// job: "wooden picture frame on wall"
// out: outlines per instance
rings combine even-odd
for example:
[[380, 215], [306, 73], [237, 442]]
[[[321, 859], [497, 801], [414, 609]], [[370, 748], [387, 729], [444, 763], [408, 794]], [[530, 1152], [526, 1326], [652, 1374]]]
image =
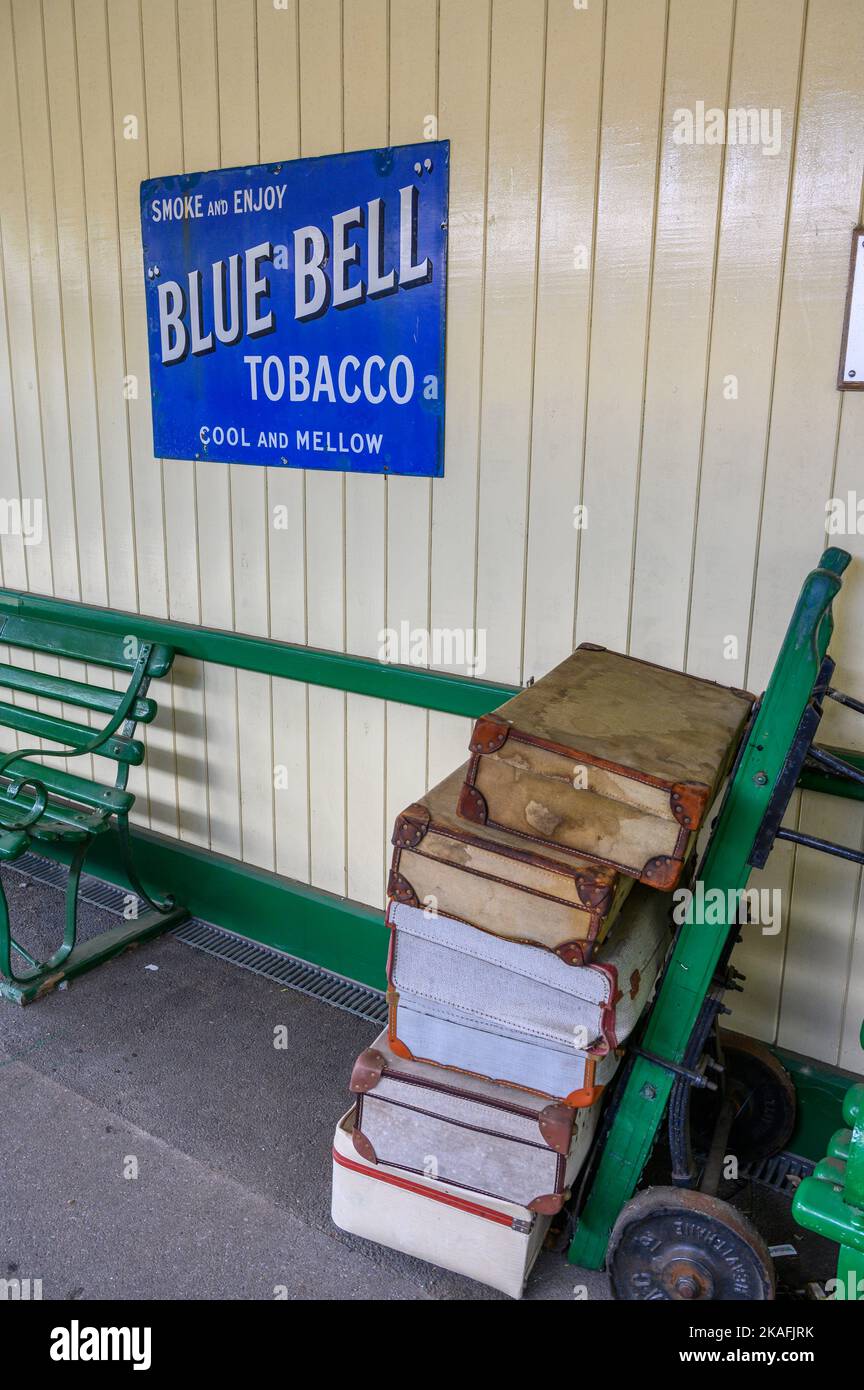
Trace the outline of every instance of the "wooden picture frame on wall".
[[864, 390], [864, 226], [858, 225], [853, 232], [849, 274], [837, 384], [839, 390]]

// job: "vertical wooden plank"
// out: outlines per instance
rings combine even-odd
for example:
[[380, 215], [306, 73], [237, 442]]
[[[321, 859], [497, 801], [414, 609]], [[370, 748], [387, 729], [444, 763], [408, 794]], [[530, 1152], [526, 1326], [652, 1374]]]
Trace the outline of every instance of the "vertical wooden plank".
[[518, 681], [521, 676], [521, 639], [532, 409], [533, 351], [547, 7], [541, 0], [493, 5], [492, 17], [484, 345], [482, 392], [476, 626], [486, 631], [488, 678]]
[[[835, 608], [835, 630], [830, 650], [837, 663], [834, 680], [837, 687], [860, 698], [864, 687], [864, 644], [861, 640], [864, 610], [864, 536], [856, 531], [850, 534], [828, 537], [829, 542], [838, 543], [853, 554], [853, 562], [844, 576], [843, 590]], [[864, 880], [859, 874], [845, 987], [838, 1062], [840, 1066], [864, 1074], [864, 1053], [861, 1048], [860, 1037], [864, 1008]], [[831, 491], [834, 497], [846, 500], [850, 492], [861, 498], [861, 460], [864, 455], [864, 394], [850, 392], [843, 395], [835, 472]], [[832, 702], [828, 702], [820, 731], [820, 741], [845, 747], [864, 748], [864, 723], [859, 715]], [[844, 841], [850, 832], [844, 830]]]
[[676, 142], [682, 111], [696, 115], [700, 101], [708, 109], [727, 109], [733, 16], [733, 1], [695, 8], [684, 0], [672, 0], [668, 30], [664, 105], [651, 296], [646, 387], [639, 471], [632, 610], [629, 651], [643, 658], [682, 669], [685, 659], [691, 554], [687, 541], [693, 533], [704, 406], [718, 213], [724, 148], [717, 144]]
[[[346, 703], [346, 841], [347, 895], [378, 906], [383, 900], [388, 832], [384, 815], [385, 740], [385, 707], [382, 701], [349, 694]], [[356, 474], [345, 477], [346, 646], [352, 653], [376, 657], [380, 655], [381, 631], [386, 625], [386, 557], [387, 483], [381, 476]], [[388, 145], [389, 118], [387, 0], [343, 0], [344, 147], [349, 150]]]
[[[149, 394], [147, 388], [149, 367], [141, 244], [139, 187], [148, 174], [146, 103], [143, 66], [142, 24], [146, 20], [136, 0], [116, 0], [107, 10], [117, 192], [124, 341], [126, 376], [135, 378], [136, 394], [127, 393], [139, 602], [142, 611], [159, 616], [167, 616], [167, 588], [162, 477], [163, 463], [154, 459]], [[166, 44], [157, 67], [166, 69], [176, 90], [176, 63], [165, 63], [165, 57], [177, 49], [173, 23], [165, 34]], [[166, 7], [160, 1], [148, 7], [147, 23]]]
[[[5, 251], [2, 233], [2, 216], [0, 216], [0, 412], [7, 423], [4, 439], [4, 447], [0, 452], [0, 493], [5, 499], [20, 495], [18, 445], [15, 424], [15, 406], [12, 376], [10, 331], [6, 312], [5, 267]], [[24, 536], [20, 533], [0, 535], [0, 557], [4, 585], [14, 588], [27, 588]], [[2, 36], [3, 15], [0, 10], [0, 36]], [[6, 127], [7, 138], [12, 128]]]
[[[140, 9], [148, 177], [174, 173], [184, 169], [184, 134], [180, 84], [179, 34], [177, 8], [173, 0], [159, 0]], [[204, 676], [200, 665], [178, 657], [171, 674], [178, 825], [180, 837], [205, 846], [209, 841], [209, 822], [206, 789], [207, 764], [204, 707]], [[166, 570], [166, 600], [169, 618], [194, 624], [200, 622], [195, 462], [171, 459], [160, 465], [164, 503]], [[148, 432], [150, 428], [149, 391], [145, 389], [143, 398]], [[142, 328], [142, 344], [146, 345], [146, 331]], [[152, 435], [148, 436], [152, 465]]]
[[479, 456], [479, 414], [483, 345], [483, 274], [485, 265], [487, 148], [491, 6], [488, 0], [467, 7], [458, 0], [441, 0], [439, 28], [438, 136], [451, 141], [449, 190], [445, 456], [444, 476], [432, 482], [432, 522], [430, 605], [432, 627], [466, 631], [473, 628]]
[[[240, 794], [241, 858], [264, 868], [274, 867], [274, 797], [270, 680], [257, 672], [237, 672], [237, 704]], [[229, 167], [256, 163], [259, 158], [257, 88], [256, 0], [218, 0], [216, 11], [218, 76], [222, 165]], [[234, 629], [263, 636], [269, 632], [268, 561], [269, 531], [265, 467], [239, 464], [227, 465], [230, 484], [230, 516], [234, 586]]]
[[[308, 706], [307, 687], [296, 682], [274, 680], [271, 684], [273, 740], [275, 865], [279, 872], [309, 881], [309, 810], [307, 732]], [[272, 161], [297, 158], [300, 151], [298, 0], [278, 10], [269, 0], [257, 0], [259, 141], [261, 160]], [[306, 639], [305, 590], [304, 477], [298, 469], [266, 469], [266, 504], [268, 509], [270, 633], [276, 639], [303, 643]]]
[[[395, 144], [416, 142], [435, 129], [438, 113], [438, 8], [436, 0], [404, 0], [399, 6], [390, 5], [390, 141]], [[429, 565], [432, 481], [405, 477], [387, 479], [387, 627], [398, 630], [404, 621], [412, 629], [428, 631], [430, 624], [429, 597]], [[396, 816], [427, 785], [428, 715], [424, 710], [388, 703], [386, 711], [387, 773], [385, 817], [388, 830]]]
[[583, 494], [581, 500], [588, 510], [587, 526], [582, 533], [577, 584], [576, 640], [595, 640], [617, 650], [626, 650], [630, 601], [633, 535], [646, 351], [647, 318], [652, 260], [659, 129], [662, 101], [666, 14], [665, 0], [646, 0], [635, 8], [619, 0], [608, 0], [594, 273]]
[[548, 16], [540, 221], [523, 667], [525, 679], [540, 677], [569, 654], [572, 647], [577, 556], [579, 539], [574, 510], [580, 500], [582, 451], [584, 441], [598, 139], [602, 77], [605, 3], [578, 10], [569, 0], [550, 0]]
[[[51, 0], [42, 7], [43, 66], [49, 128], [37, 161], [51, 177], [51, 196], [32, 217], [39, 225], [39, 238], [48, 243], [56, 226], [57, 263], [64, 381], [63, 399], [58, 378], [49, 387], [55, 410], [64, 400], [64, 422], [59, 424], [49, 452], [67, 475], [61, 483], [61, 506], [57, 513], [69, 545], [75, 545], [75, 577], [73, 582], [61, 547], [56, 563], [68, 571], [64, 582], [57, 571], [57, 591], [95, 603], [107, 603], [106, 561], [101, 493], [99, 426], [97, 422], [86, 210], [74, 24], [71, 0]], [[60, 663], [15, 652], [14, 660], [85, 681], [89, 671], [77, 663]], [[26, 59], [27, 87], [32, 96], [39, 87], [39, 54], [32, 50]], [[71, 769], [84, 776], [92, 774], [92, 759], [77, 759]], [[39, 7], [32, 6], [25, 12], [36, 44], [35, 25], [39, 23]], [[65, 708], [63, 713], [84, 723], [97, 723], [93, 716]], [[138, 772], [131, 782], [133, 790], [146, 790], [146, 776]], [[40, 357], [50, 359], [51, 347], [39, 346]], [[146, 813], [146, 797], [138, 808]], [[64, 759], [49, 759], [62, 767]]]
[[467, 761], [468, 753], [468, 743], [474, 721], [460, 717], [433, 712], [430, 716], [429, 735], [429, 761], [427, 781], [429, 787], [437, 784], [451, 772]]
[[[10, 0], [4, 0], [0, 7], [0, 291], [0, 411], [5, 422], [4, 448], [0, 450], [0, 494], [7, 499], [22, 495], [20, 468], [20, 441], [16, 410], [13, 342], [18, 312], [14, 303], [15, 287], [6, 289], [11, 274], [17, 278], [23, 241], [20, 222], [10, 224], [10, 211], [16, 207], [15, 195], [21, 184], [20, 135], [17, 108]], [[2, 534], [0, 538], [0, 552], [4, 584], [14, 587], [27, 588], [27, 569], [23, 534]], [[17, 745], [12, 734], [4, 732], [3, 749], [8, 752]]]
[[[187, 121], [195, 119], [195, 109], [185, 114], [181, 98], [180, 63], [180, 18], [175, 0], [158, 0], [141, 8], [141, 28], [144, 63], [148, 176], [155, 177], [199, 167], [186, 163], [184, 147]], [[168, 615], [178, 621], [196, 623], [200, 622], [196, 481], [195, 462], [188, 459], [160, 462], [164, 504]], [[201, 829], [185, 800], [181, 795], [181, 825], [190, 830], [190, 838], [200, 839]], [[148, 424], [150, 420], [149, 393], [145, 393]]]
[[[860, 212], [861, 168], [864, 163], [864, 94], [859, 79], [864, 59], [864, 36], [854, 3], [813, 0], [808, 9], [793, 182], [790, 207], [751, 642], [750, 681], [762, 685], [800, 580], [818, 556], [825, 530], [825, 502], [831, 491], [841, 398], [835, 384], [839, 336], [847, 286], [849, 233]], [[844, 997], [858, 901], [859, 874], [855, 866], [799, 850], [793, 889], [791, 928], [785, 964], [779, 1041], [835, 1063], [842, 1042]], [[810, 793], [802, 801], [801, 830], [830, 839], [860, 843], [864, 827], [861, 807]]]
[[[765, 155], [760, 144], [735, 144], [726, 147], [724, 186], [717, 255], [712, 329], [696, 525], [693, 546], [693, 572], [686, 660], [688, 669], [732, 685], [745, 685], [748, 635], [769, 417], [802, 40], [803, 0], [740, 0], [737, 6], [729, 104], [732, 110], [751, 108], [780, 113], [780, 148], [776, 155]], [[794, 597], [790, 589], [777, 615], [778, 636]], [[770, 644], [764, 660], [773, 661], [776, 648]]]
[[864, 90], [859, 79], [864, 57], [864, 32], [855, 0], [812, 0], [808, 9], [793, 187], [790, 206], [775, 378], [751, 640], [750, 680], [761, 684], [770, 667], [791, 603], [804, 574], [818, 556], [825, 528], [825, 501], [829, 497], [841, 399], [836, 387], [839, 332], [845, 302], [851, 229], [859, 213], [864, 142]]
[[[724, 186], [718, 237], [710, 352], [692, 564], [693, 568], [686, 654], [687, 668], [730, 684], [744, 684], [760, 498], [763, 480], [800, 62], [804, 5], [774, 0], [738, 0], [728, 107], [780, 112], [780, 147], [776, 155], [765, 155], [760, 145], [736, 143], [725, 148]], [[777, 1035], [785, 954], [791, 934], [794, 850], [778, 844], [764, 874], [753, 874], [751, 886], [781, 891], [784, 930], [774, 937], [747, 928], [735, 958], [748, 978], [745, 993], [734, 1000], [733, 1025], [774, 1041]], [[797, 827], [800, 797], [795, 796], [786, 823]], [[790, 592], [780, 623], [784, 622], [795, 596]]]
[[[185, 167], [190, 170], [214, 168], [222, 164], [217, 55], [217, 12], [212, 0], [178, 0], [178, 11], [182, 128]], [[208, 664], [203, 668], [210, 845], [214, 850], [235, 857], [241, 856], [237, 704], [235, 671]], [[230, 476], [227, 466], [201, 461], [195, 464], [197, 511], [198, 566], [200, 581], [200, 621], [206, 625], [231, 629], [234, 623], [233, 566], [225, 560], [233, 554], [230, 513]]]
[[[108, 606], [134, 612], [139, 609], [128, 409], [124, 387], [126, 371], [122, 271], [121, 266], [107, 8], [96, 0], [80, 0], [72, 6], [80, 125], [84, 200], [86, 210], [91, 332], [99, 443], [100, 481], [104, 521], [103, 536], [81, 529], [81, 547], [104, 541]], [[136, 796], [134, 820], [149, 821], [146, 768], [132, 770], [128, 784]], [[94, 759], [94, 776], [113, 775], [114, 768], [104, 768], [104, 760]]]
[[99, 441], [91, 323], [87, 223], [84, 197], [82, 144], [78, 107], [78, 92], [72, 0], [46, 0], [44, 30], [58, 246], [72, 489], [74, 493], [80, 596], [84, 602], [99, 605], [108, 602]]
[[114, 158], [113, 121], [109, 75], [110, 66], [105, 6], [100, 0], [78, 0], [74, 7], [83, 151], [84, 182], [88, 222], [88, 242], [94, 351], [101, 452], [109, 604], [122, 610], [137, 611], [138, 600], [127, 409], [123, 389], [125, 350]]
[[14, 41], [18, 72], [18, 89], [26, 216], [29, 233], [29, 263], [42, 441], [44, 448], [46, 490], [40, 496], [44, 509], [44, 534], [40, 546], [47, 551], [55, 591], [61, 598], [80, 598], [78, 572], [74, 493], [72, 487], [62, 314], [59, 281], [59, 258], [53, 178], [53, 153], [48, 108], [41, 4], [13, 5]]
[[[126, 393], [131, 462], [132, 496], [139, 605], [144, 612], [166, 617], [168, 609], [162, 462], [154, 459], [149, 392], [149, 366], [141, 243], [139, 190], [141, 181], [148, 175], [148, 155], [142, 19], [137, 0], [120, 0], [107, 10], [117, 196], [124, 349], [124, 379], [130, 385]], [[145, 733], [147, 752], [144, 768], [132, 784], [145, 784], [148, 790], [151, 828], [165, 834], [177, 835], [178, 819], [173, 720], [170, 704], [171, 681], [159, 689], [160, 715]], [[162, 55], [177, 44], [172, 23]], [[150, 10], [150, 18], [166, 7], [158, 1]], [[176, 62], [166, 66], [176, 82]]]
[[[312, 883], [338, 893], [346, 892], [345, 803], [345, 695], [339, 691], [309, 688], [310, 866]], [[344, 479], [341, 474], [306, 471], [306, 562], [307, 640], [313, 645], [344, 650], [345, 605], [344, 536]], [[341, 5], [338, 0], [300, 0], [301, 153], [303, 157], [336, 152], [342, 148], [342, 72]]]
[[[485, 0], [469, 7], [456, 0], [441, 0], [439, 23], [439, 136], [451, 140], [446, 385], [446, 452], [444, 477], [433, 481], [430, 574], [430, 628], [465, 634], [473, 630], [479, 472], [480, 385], [483, 353], [483, 293], [486, 235], [487, 119], [488, 115], [491, 5]], [[431, 711], [428, 718], [428, 785], [436, 783], [451, 768], [464, 760], [468, 736], [463, 722]], [[449, 668], [466, 674], [465, 665], [452, 664]], [[465, 733], [454, 738], [454, 726]]]
[[[7, 0], [0, 9], [0, 182], [0, 223], [2, 227], [5, 300], [18, 461], [17, 475], [3, 473], [6, 498], [46, 499], [46, 486], [40, 403], [40, 388], [34, 327], [33, 286], [30, 269], [31, 235], [28, 224], [22, 142], [18, 110], [19, 75], [16, 70], [12, 6]], [[43, 593], [53, 593], [50, 547], [45, 541], [37, 545], [6, 546], [4, 556], [13, 566], [16, 549], [24, 563], [27, 586]]]
[[[488, 150], [487, 133], [490, 93], [491, 7], [483, 2], [469, 9], [444, 0], [439, 15], [439, 136], [451, 139], [450, 211], [448, 257], [447, 446], [445, 476], [432, 484], [433, 506], [430, 569], [430, 631], [449, 632], [473, 641], [476, 651], [484, 650], [488, 633], [475, 630], [475, 588], [480, 451], [480, 387], [483, 365]], [[432, 786], [465, 760], [471, 721], [429, 712], [426, 786]], [[485, 662], [480, 669], [455, 659], [444, 666], [462, 673], [485, 674]]]
[[[38, 527], [25, 542], [25, 551], [42, 550], [55, 593], [73, 599], [80, 596], [78, 570], [74, 491], [72, 485], [64, 342], [59, 277], [59, 260], [53, 177], [53, 152], [47, 94], [47, 81], [41, 4], [25, 6], [13, 4], [13, 48], [17, 70], [16, 89], [20, 134], [25, 218], [29, 256], [28, 273], [32, 312], [33, 353], [37, 384], [36, 401], [44, 467], [44, 489], [30, 498], [17, 487], [10, 496], [17, 503], [20, 496], [22, 525], [27, 516]], [[49, 674], [58, 674], [58, 661], [47, 656], [23, 656], [23, 663]], [[12, 702], [38, 709], [43, 703], [20, 693], [12, 696]], [[48, 760], [57, 766], [57, 757]]]

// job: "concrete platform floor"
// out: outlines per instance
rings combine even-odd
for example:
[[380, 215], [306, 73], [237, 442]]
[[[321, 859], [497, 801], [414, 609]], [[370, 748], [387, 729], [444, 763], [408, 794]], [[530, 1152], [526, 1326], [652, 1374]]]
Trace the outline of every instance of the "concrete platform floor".
[[[4, 1172], [0, 1219], [0, 1278], [41, 1279], [45, 1299], [288, 1299], [483, 1300], [503, 1297], [483, 1286], [346, 1234], [334, 1228], [329, 1218], [330, 1152], [334, 1124], [347, 1105], [347, 1081], [355, 1056], [375, 1037], [375, 1026], [164, 937], [113, 962], [25, 1009], [0, 1003], [0, 1143]], [[59, 938], [62, 896], [4, 869], [11, 910], [26, 943], [49, 951]], [[527, 1300], [608, 1299], [606, 1276], [569, 1268], [560, 1254], [544, 1251], [526, 1292]], [[770, 1239], [790, 1239], [794, 1231], [786, 1203], [772, 1199]], [[84, 934], [105, 928], [105, 915], [87, 907], [83, 915]], [[273, 1046], [278, 1025], [285, 1027], [291, 1044], [285, 1051]]]

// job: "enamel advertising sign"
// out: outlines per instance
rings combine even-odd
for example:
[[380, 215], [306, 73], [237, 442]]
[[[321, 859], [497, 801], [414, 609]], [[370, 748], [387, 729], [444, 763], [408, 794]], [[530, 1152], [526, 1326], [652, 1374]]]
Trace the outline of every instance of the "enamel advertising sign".
[[443, 467], [445, 314], [449, 141], [413, 145], [146, 180], [140, 187], [155, 456], [159, 457], [418, 476], [441, 476]]

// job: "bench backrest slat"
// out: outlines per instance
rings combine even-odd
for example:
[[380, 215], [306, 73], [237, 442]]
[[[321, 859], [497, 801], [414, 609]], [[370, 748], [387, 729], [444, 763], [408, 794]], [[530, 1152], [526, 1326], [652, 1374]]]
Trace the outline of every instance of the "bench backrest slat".
[[[99, 730], [20, 706], [16, 706], [0, 701], [0, 726], [16, 730], [78, 749], [86, 747], [98, 734]], [[141, 741], [116, 734], [107, 739], [98, 749], [98, 754], [124, 764], [138, 765], [143, 761], [144, 747]], [[55, 754], [56, 750], [45, 751], [50, 756]]]
[[123, 813], [130, 809], [135, 799], [133, 793], [106, 786], [47, 764], [19, 757], [7, 767], [7, 776], [35, 778], [50, 791], [63, 798], [102, 810], [108, 809], [114, 813]]
[[[137, 663], [138, 655], [137, 640], [133, 634], [122, 636], [92, 631], [42, 619], [0, 613], [0, 642], [47, 654], [111, 667], [131, 672]], [[173, 661], [173, 650], [160, 644], [154, 644], [148, 664], [147, 673], [149, 677], [165, 676]]]
[[[112, 715], [117, 709], [123, 697], [123, 692], [84, 683], [65, 677], [51, 675], [28, 668], [13, 666], [0, 662], [0, 687], [20, 691], [75, 706]], [[150, 722], [155, 717], [157, 706], [155, 701], [146, 697], [138, 697], [134, 703], [129, 716], [137, 722]]]

